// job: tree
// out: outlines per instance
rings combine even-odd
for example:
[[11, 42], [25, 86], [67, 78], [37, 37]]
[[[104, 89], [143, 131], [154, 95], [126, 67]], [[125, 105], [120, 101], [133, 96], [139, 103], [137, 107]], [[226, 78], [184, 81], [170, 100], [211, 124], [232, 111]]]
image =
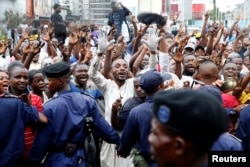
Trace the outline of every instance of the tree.
[[17, 11], [15, 14], [12, 10], [7, 11], [9, 10], [5, 10], [4, 14], [5, 16], [5, 20], [7, 23], [7, 28], [10, 29], [14, 29], [18, 27], [22, 20], [22, 19]]

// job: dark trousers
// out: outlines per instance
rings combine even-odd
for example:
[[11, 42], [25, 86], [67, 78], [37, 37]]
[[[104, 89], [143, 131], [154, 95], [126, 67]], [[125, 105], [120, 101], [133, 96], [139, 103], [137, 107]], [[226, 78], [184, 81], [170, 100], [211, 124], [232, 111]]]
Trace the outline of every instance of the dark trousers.
[[55, 37], [58, 41], [58, 43], [63, 43], [64, 45], [66, 37], [66, 33], [55, 33]]

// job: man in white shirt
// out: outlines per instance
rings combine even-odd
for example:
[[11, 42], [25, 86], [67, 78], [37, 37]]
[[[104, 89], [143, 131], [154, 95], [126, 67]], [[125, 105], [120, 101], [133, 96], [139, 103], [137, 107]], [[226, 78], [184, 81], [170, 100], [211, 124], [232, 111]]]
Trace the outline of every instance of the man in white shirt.
[[[100, 34], [98, 41], [98, 47], [97, 56], [95, 56], [91, 64], [89, 71], [89, 77], [101, 91], [104, 97], [105, 103], [105, 120], [111, 125], [111, 111], [112, 105], [118, 98], [122, 98], [122, 105], [129, 98], [134, 96], [134, 89], [133, 78], [128, 79], [127, 76], [128, 76], [129, 68], [128, 64], [122, 59], [118, 59], [113, 62], [111, 68], [111, 72], [113, 76], [114, 80], [106, 79], [99, 71], [100, 66], [103, 54], [108, 47], [113, 44], [113, 41], [108, 42], [106, 35]], [[132, 159], [133, 158], [129, 157], [125, 159], [117, 156], [115, 145], [104, 142], [103, 141], [100, 155], [101, 163], [101, 167], [130, 167], [132, 164]], [[105, 33], [104, 31], [100, 33]]]

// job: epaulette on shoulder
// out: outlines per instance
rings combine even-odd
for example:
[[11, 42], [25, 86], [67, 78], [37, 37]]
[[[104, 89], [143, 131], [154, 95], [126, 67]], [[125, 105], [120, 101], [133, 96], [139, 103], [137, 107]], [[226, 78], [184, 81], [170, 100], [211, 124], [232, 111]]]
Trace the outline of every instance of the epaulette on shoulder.
[[2, 94], [4, 95], [0, 95], [1, 98], [19, 98], [19, 97], [12, 94], [6, 93]]
[[93, 96], [88, 93], [82, 91], [81, 94], [84, 95], [85, 95], [93, 99], [95, 99]]
[[233, 138], [237, 141], [241, 143], [242, 142], [241, 139], [240, 139], [233, 135], [229, 133], [228, 132], [229, 136], [231, 136]]

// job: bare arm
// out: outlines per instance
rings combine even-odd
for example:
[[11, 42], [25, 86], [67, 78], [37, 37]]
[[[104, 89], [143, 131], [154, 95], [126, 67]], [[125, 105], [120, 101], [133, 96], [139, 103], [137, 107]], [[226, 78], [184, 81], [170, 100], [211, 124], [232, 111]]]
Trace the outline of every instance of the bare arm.
[[111, 62], [112, 64], [111, 59], [111, 54], [112, 50], [117, 46], [115, 45], [113, 45], [109, 47], [106, 51], [104, 62], [104, 66], [102, 70], [101, 71], [101, 72], [105, 78], [109, 79], [113, 79], [112, 75], [110, 74], [111, 66]]
[[213, 49], [217, 46], [221, 38], [224, 31], [224, 26], [222, 26], [220, 30], [214, 43], [213, 44]]
[[136, 75], [140, 66], [140, 64], [141, 64], [144, 57], [147, 51], [147, 47], [143, 47], [143, 48], [139, 55], [136, 59], [133, 65], [132, 71], [134, 75]]

